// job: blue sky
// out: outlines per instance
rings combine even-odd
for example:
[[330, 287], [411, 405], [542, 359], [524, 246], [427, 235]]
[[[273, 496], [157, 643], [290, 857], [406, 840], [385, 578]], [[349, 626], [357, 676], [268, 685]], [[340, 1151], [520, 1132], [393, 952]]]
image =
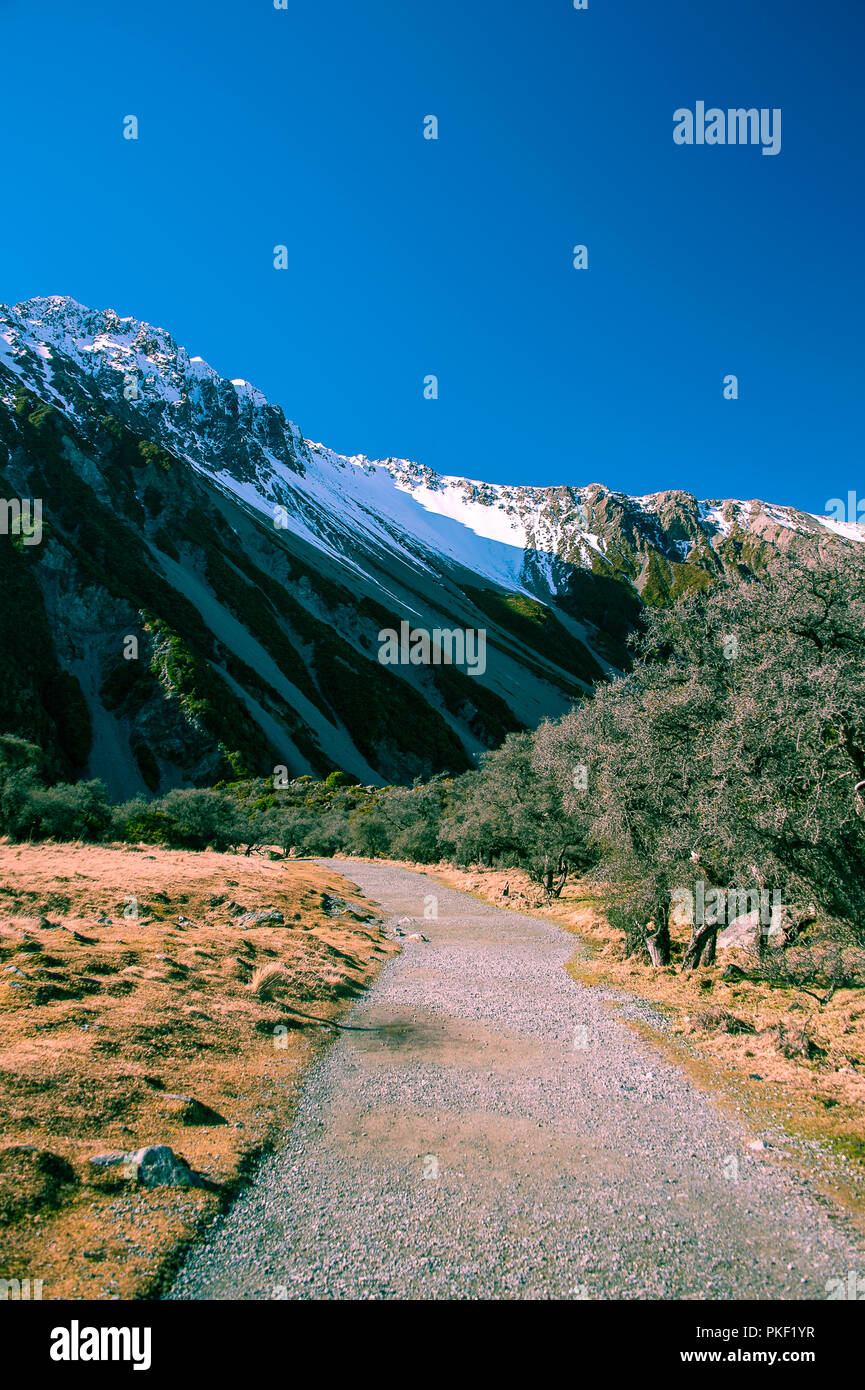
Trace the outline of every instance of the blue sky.
[[[603, 483], [636, 494], [677, 486], [704, 496], [764, 497], [817, 511], [852, 488], [865, 495], [863, 456], [862, 88], [863, 10], [846, 0], [729, 0], [714, 7], [689, 0], [593, 0], [579, 13], [569, 0], [362, 0], [291, 0], [282, 12], [269, 0], [152, 0], [136, 5], [1, 0], [6, 207], [0, 228], [0, 301], [56, 292], [157, 323], [227, 376], [246, 376], [286, 409], [308, 436], [344, 452], [413, 457], [441, 471], [512, 483]], [[674, 109], [706, 105], [782, 108], [782, 151], [773, 158], [752, 147], [676, 147], [672, 139]], [[572, 246], [589, 246], [589, 270], [573, 270]], [[739, 400], [722, 399], [725, 374], [739, 376]], [[125, 115], [139, 117], [139, 141], [121, 138]], [[439, 141], [421, 138], [425, 115], [439, 117]], [[290, 269], [273, 270], [274, 245], [288, 245]], [[423, 399], [423, 377], [439, 377], [439, 400]]]

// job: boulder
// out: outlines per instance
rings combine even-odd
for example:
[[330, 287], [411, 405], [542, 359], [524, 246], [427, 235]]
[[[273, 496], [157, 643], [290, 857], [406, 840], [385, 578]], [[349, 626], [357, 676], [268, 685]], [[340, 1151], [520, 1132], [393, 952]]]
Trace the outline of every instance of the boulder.
[[202, 1177], [191, 1169], [182, 1156], [176, 1155], [170, 1147], [165, 1145], [154, 1145], [140, 1149], [133, 1154], [131, 1160], [136, 1170], [136, 1178], [139, 1184], [149, 1188], [164, 1186], [195, 1187], [204, 1185]]
[[766, 932], [766, 939], [769, 944], [775, 946], [783, 946], [785, 942], [785, 933], [791, 923], [789, 910], [784, 904], [772, 908], [770, 924], [761, 924], [759, 909], [744, 914], [731, 921], [726, 928], [719, 933], [717, 939], [717, 950], [736, 949], [756, 951], [759, 946], [761, 930]]
[[96, 1174], [134, 1182], [147, 1188], [166, 1186], [189, 1187], [200, 1187], [208, 1185], [205, 1178], [191, 1169], [184, 1159], [166, 1145], [150, 1145], [133, 1152], [116, 1151], [95, 1156], [89, 1160]]
[[262, 910], [260, 911], [248, 912], [237, 918], [237, 925], [244, 929], [266, 925], [279, 926], [284, 925], [284, 917], [281, 911], [275, 910]]

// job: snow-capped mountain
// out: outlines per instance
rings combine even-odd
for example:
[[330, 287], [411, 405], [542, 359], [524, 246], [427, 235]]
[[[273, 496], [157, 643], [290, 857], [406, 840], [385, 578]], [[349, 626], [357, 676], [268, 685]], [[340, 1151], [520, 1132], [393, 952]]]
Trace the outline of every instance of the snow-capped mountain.
[[[665, 603], [748, 565], [755, 547], [771, 545], [815, 555], [865, 541], [865, 527], [756, 501], [699, 500], [681, 491], [631, 498], [602, 487], [505, 487], [444, 475], [407, 460], [345, 457], [307, 440], [281, 409], [243, 379], [227, 381], [161, 329], [55, 296], [0, 309], [0, 473], [5, 497], [42, 498], [45, 533], [41, 546], [10, 546], [2, 582], [22, 591], [46, 642], [45, 669], [22, 673], [20, 703], [33, 705], [30, 724], [16, 708], [0, 709], [3, 727], [45, 741], [62, 770], [105, 776], [116, 793], [209, 779], [229, 766], [319, 773], [337, 765], [369, 782], [461, 768], [508, 731], [557, 713], [627, 659], [624, 642], [641, 602]], [[378, 660], [378, 633], [405, 620], [416, 627], [485, 629], [488, 668], [475, 678], [456, 667], [383, 667]], [[61, 687], [78, 712], [76, 742], [53, 707]], [[136, 636], [141, 656], [126, 660], [122, 639]]]

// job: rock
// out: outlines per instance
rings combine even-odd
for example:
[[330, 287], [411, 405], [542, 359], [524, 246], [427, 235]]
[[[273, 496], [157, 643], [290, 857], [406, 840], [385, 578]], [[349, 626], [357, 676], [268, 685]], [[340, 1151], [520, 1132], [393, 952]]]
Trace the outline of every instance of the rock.
[[412, 933], [407, 938], [408, 940], [415, 941], [428, 942], [429, 939], [423, 935], [419, 933]]
[[336, 917], [344, 915], [348, 910], [348, 904], [343, 900], [332, 896], [326, 892], [321, 893], [321, 906], [323, 911], [330, 917]]
[[275, 910], [262, 910], [246, 913], [237, 919], [237, 925], [246, 929], [263, 925], [284, 925], [284, 917], [281, 911]]
[[148, 1188], [164, 1186], [194, 1187], [204, 1185], [200, 1174], [195, 1173], [181, 1156], [175, 1154], [170, 1147], [162, 1145], [144, 1147], [132, 1154], [132, 1161], [137, 1170], [137, 1182]]
[[133, 1152], [113, 1152], [95, 1156], [88, 1161], [97, 1171], [150, 1188], [165, 1186], [200, 1187], [207, 1185], [204, 1178], [189, 1167], [185, 1160], [166, 1145], [151, 1145]]
[[109, 1168], [129, 1161], [131, 1155], [125, 1151], [114, 1151], [92, 1157], [89, 1159], [89, 1163], [98, 1169]]
[[760, 929], [759, 910], [746, 914], [735, 919], [723, 930], [717, 935], [717, 950], [733, 949], [754, 950], [758, 947]]
[[765, 932], [767, 942], [774, 946], [784, 944], [786, 931], [791, 924], [790, 912], [784, 904], [772, 907], [771, 920], [768, 924], [761, 924], [760, 913], [758, 909], [735, 918], [717, 937], [717, 949], [721, 950], [734, 948], [752, 951], [758, 950], [761, 930]]

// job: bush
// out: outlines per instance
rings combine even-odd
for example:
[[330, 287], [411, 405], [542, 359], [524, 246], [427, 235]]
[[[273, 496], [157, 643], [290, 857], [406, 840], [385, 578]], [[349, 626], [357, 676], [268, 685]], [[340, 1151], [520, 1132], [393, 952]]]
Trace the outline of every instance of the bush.
[[152, 805], [151, 810], [166, 817], [168, 842], [172, 847], [194, 850], [209, 848], [222, 851], [236, 847], [250, 837], [249, 819], [235, 798], [224, 793], [206, 789], [181, 790], [177, 788]]
[[135, 843], [162, 844], [169, 842], [170, 822], [166, 815], [142, 798], [138, 798], [129, 802], [114, 807], [107, 835], [109, 839]]
[[353, 813], [349, 818], [348, 837], [348, 849], [350, 853], [365, 857], [373, 858], [387, 855], [390, 849], [392, 828], [383, 816], [374, 810], [364, 809]]
[[359, 785], [359, 780], [353, 775], [341, 770], [334, 770], [326, 777], [324, 785], [329, 789], [333, 789], [355, 785]]
[[58, 784], [50, 788], [30, 786], [20, 809], [20, 833], [30, 839], [80, 840], [101, 840], [111, 822], [112, 814], [105, 786], [100, 780], [70, 784]]
[[393, 857], [428, 863], [436, 862], [441, 856], [438, 840], [438, 828], [435, 822], [419, 820], [413, 824], [397, 833], [391, 843], [390, 852]]
[[249, 985], [249, 989], [262, 1001], [271, 1002], [278, 999], [283, 991], [291, 984], [291, 975], [280, 962], [270, 962], [256, 968]]

